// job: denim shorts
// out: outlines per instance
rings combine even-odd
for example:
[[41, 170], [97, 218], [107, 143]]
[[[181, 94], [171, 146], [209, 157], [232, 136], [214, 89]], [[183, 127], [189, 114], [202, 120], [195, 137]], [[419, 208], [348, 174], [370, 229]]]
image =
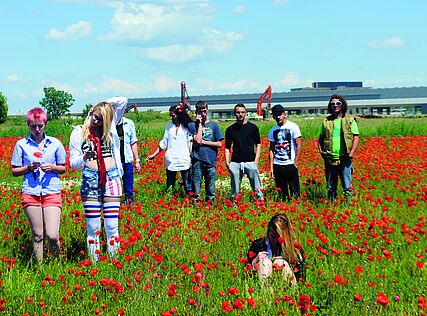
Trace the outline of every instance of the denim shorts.
[[117, 167], [115, 166], [107, 170], [107, 182], [104, 188], [99, 182], [99, 171], [91, 169], [85, 166], [82, 171], [82, 181], [80, 190], [80, 194], [82, 198], [90, 198], [101, 199], [105, 196], [114, 197], [120, 197], [122, 194], [122, 190], [119, 173]]

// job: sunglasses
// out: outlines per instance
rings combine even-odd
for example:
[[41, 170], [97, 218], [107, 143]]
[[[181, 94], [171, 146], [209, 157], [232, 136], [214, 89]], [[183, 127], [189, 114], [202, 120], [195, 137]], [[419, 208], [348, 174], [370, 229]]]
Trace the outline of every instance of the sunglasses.
[[92, 114], [92, 118], [95, 122], [96, 121], [102, 122], [103, 120], [103, 118], [95, 114]]
[[342, 102], [338, 101], [339, 102], [330, 102], [330, 105], [333, 106], [342, 106]]

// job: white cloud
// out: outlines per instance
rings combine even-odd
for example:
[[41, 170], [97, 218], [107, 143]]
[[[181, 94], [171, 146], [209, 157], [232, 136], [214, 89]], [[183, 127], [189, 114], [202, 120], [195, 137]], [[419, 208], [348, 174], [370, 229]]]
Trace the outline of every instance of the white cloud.
[[169, 1], [157, 3], [115, 2], [111, 5], [116, 9], [111, 22], [111, 32], [98, 39], [118, 42], [136, 47], [136, 52], [146, 58], [166, 62], [180, 63], [199, 58], [209, 53], [223, 53], [231, 49], [244, 36], [238, 32], [217, 30], [209, 26], [209, 22], [214, 19], [214, 9], [209, 1], [201, 0], [197, 1]]
[[233, 32], [225, 32], [219, 31], [215, 29], [205, 28], [203, 31], [203, 42], [212, 50], [219, 52], [225, 52], [229, 50], [233, 47], [235, 43], [242, 39], [243, 35], [241, 33]]
[[280, 79], [277, 83], [278, 85], [287, 86], [292, 86], [297, 85], [301, 82], [300, 81], [296, 75], [292, 73], [288, 73], [284, 78]]
[[286, 90], [291, 89], [289, 88], [304, 87], [311, 87], [313, 80], [303, 80], [299, 79], [297, 75], [293, 73], [288, 73], [281, 79], [273, 83], [273, 89], [277, 91]]
[[245, 9], [246, 9], [245, 6], [241, 5], [238, 5], [234, 7], [233, 12], [236, 14], [240, 14], [244, 13]]
[[62, 90], [71, 93], [76, 100], [80, 97], [84, 97], [104, 95], [125, 95], [127, 96], [140, 94], [144, 89], [143, 85], [139, 83], [133, 83], [123, 80], [106, 76], [104, 76], [91, 83], [87, 83], [80, 87], [65, 83], [58, 82], [54, 82], [47, 84], [43, 84], [46, 86], [52, 86], [59, 90]]
[[112, 5], [116, 10], [111, 21], [111, 32], [100, 39], [117, 41], [134, 44], [154, 44], [159, 43], [160, 45], [169, 44], [177, 39], [181, 41], [196, 34], [198, 30], [209, 18], [209, 13], [211, 10], [207, 2], [200, 1], [196, 3], [182, 4], [179, 3], [175, 4], [173, 2], [168, 5], [162, 5], [155, 3], [145, 3], [141, 4], [133, 2], [131, 3], [117, 2]]
[[147, 90], [147, 92], [151, 91], [160, 92], [164, 93], [162, 92], [178, 91], [180, 81], [173, 78], [162, 75], [158, 76], [153, 76], [152, 79], [153, 83], [151, 87]]
[[155, 60], [167, 62], [185, 62], [199, 57], [203, 54], [204, 48], [200, 46], [194, 45], [186, 45], [174, 44], [174, 45], [146, 48], [148, 49], [139, 49], [138, 51], [143, 55], [150, 59]]
[[405, 45], [405, 40], [399, 37], [393, 37], [383, 40], [374, 40], [370, 42], [369, 42], [368, 46], [373, 48], [392, 47], [401, 47]]
[[90, 23], [86, 21], [80, 21], [76, 23], [69, 26], [62, 32], [56, 29], [52, 29], [46, 34], [45, 38], [48, 40], [76, 40], [76, 39], [88, 36], [91, 32], [92, 31], [92, 27]]
[[50, 84], [46, 86], [53, 87], [57, 90], [61, 90], [72, 94], [76, 93], [77, 89], [71, 85], [64, 83], [57, 82], [53, 82]]
[[11, 82], [16, 82], [20, 79], [18, 75], [16, 74], [11, 74], [5, 77], [6, 81]]

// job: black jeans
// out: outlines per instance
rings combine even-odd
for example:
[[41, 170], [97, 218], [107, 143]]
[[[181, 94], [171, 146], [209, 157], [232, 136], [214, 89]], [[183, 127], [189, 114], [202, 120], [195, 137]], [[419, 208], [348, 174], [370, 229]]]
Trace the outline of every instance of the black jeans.
[[275, 179], [276, 186], [280, 189], [279, 195], [282, 200], [290, 200], [290, 195], [296, 198], [300, 197], [300, 186], [298, 169], [296, 168], [294, 164], [288, 165], [283, 165], [273, 164], [273, 171]]
[[190, 169], [178, 171], [171, 171], [167, 169], [166, 170], [166, 182], [167, 190], [174, 189], [175, 184], [177, 176], [177, 173], [180, 172], [181, 174], [182, 179], [184, 188], [187, 194], [191, 192], [192, 190], [192, 184], [191, 180]]

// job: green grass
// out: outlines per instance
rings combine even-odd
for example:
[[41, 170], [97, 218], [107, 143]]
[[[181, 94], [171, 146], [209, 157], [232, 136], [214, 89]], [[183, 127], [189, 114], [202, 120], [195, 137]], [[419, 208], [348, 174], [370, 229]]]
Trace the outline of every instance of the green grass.
[[[407, 117], [397, 117], [373, 118], [368, 119], [364, 118], [358, 118], [359, 129], [362, 137], [369, 137], [380, 136], [384, 137], [397, 136], [416, 136], [427, 135], [427, 116]], [[146, 112], [132, 113], [125, 115], [135, 122], [138, 137], [143, 143], [149, 138], [156, 138], [160, 139], [163, 135], [165, 127], [170, 121], [167, 113], [162, 113], [151, 111]], [[64, 118], [47, 123], [46, 130], [46, 134], [58, 137], [67, 145], [72, 130], [72, 126], [82, 124], [83, 119]], [[5, 123], [0, 125], [0, 137], [12, 136], [25, 137], [28, 133], [28, 129], [23, 117], [9, 117]], [[302, 132], [303, 138], [317, 138], [323, 117], [288, 117], [288, 119], [298, 124]], [[271, 127], [275, 125], [275, 121], [271, 119], [263, 121], [252, 121], [259, 127], [261, 136], [267, 136]], [[221, 129], [225, 134], [226, 128], [234, 122], [232, 119], [225, 121], [218, 121]]]

